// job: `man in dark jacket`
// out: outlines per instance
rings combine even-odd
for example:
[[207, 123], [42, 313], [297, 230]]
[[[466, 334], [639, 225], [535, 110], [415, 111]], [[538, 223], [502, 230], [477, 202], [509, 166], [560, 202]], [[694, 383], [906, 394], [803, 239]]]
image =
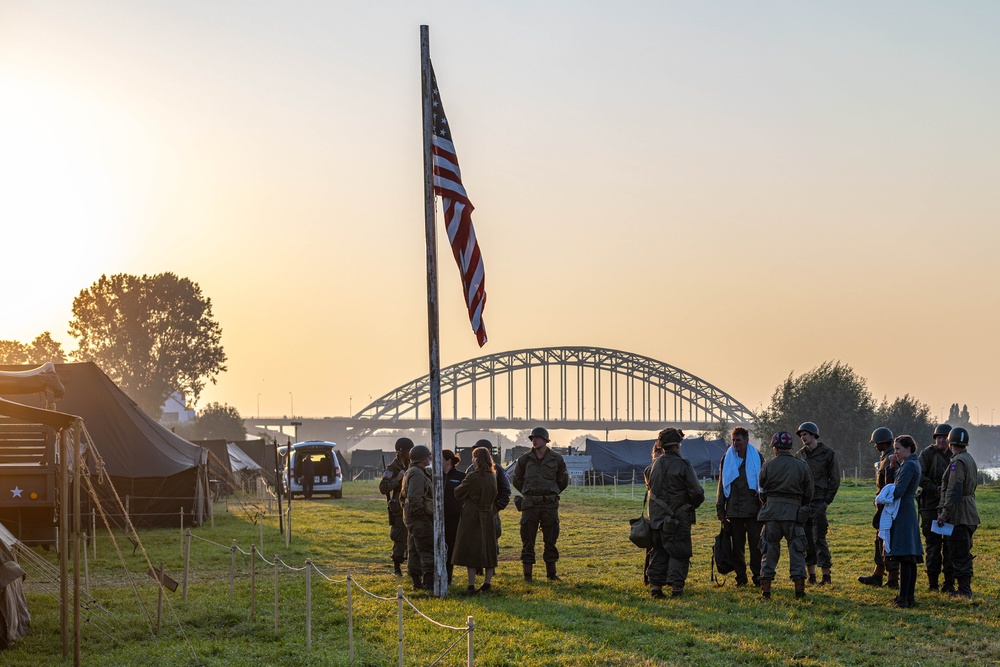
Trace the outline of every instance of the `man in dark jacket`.
[[[860, 583], [873, 586], [882, 586], [883, 577], [888, 571], [888, 579], [886, 586], [891, 589], [899, 589], [899, 561], [885, 558], [884, 542], [879, 535], [880, 522], [883, 510], [883, 506], [876, 504], [876, 509], [872, 522], [875, 531], [874, 544], [874, 556], [875, 568], [872, 574], [857, 577]], [[878, 427], [871, 436], [871, 442], [880, 455], [880, 460], [876, 467], [876, 497], [886, 485], [894, 482], [898, 464], [893, 453], [893, 445], [894, 437], [892, 431], [886, 427]]]
[[692, 554], [691, 528], [695, 521], [695, 509], [704, 502], [705, 494], [690, 462], [680, 456], [681, 442], [684, 436], [683, 431], [669, 427], [658, 434], [658, 441], [665, 451], [653, 464], [650, 476], [650, 495], [649, 510], [654, 550], [649, 567], [650, 592], [653, 598], [664, 598], [663, 587], [666, 583], [671, 586], [671, 596], [682, 596]]
[[535, 427], [529, 437], [533, 449], [518, 459], [512, 481], [513, 487], [522, 493], [520, 533], [522, 542], [521, 557], [524, 581], [532, 581], [533, 567], [535, 560], [535, 543], [539, 526], [542, 532], [544, 546], [543, 555], [548, 579], [558, 581], [556, 566], [559, 556], [556, 544], [559, 533], [559, 494], [569, 485], [568, 471], [563, 457], [548, 447], [549, 439], [547, 429], [540, 427]]
[[772, 582], [776, 574], [776, 568], [780, 555], [780, 544], [783, 537], [788, 545], [790, 576], [794, 584], [796, 598], [805, 596], [805, 580], [807, 572], [805, 558], [807, 539], [804, 524], [808, 506], [813, 497], [814, 483], [807, 464], [790, 454], [794, 438], [788, 432], [777, 432], [772, 438], [771, 443], [775, 456], [764, 464], [761, 471], [759, 483], [760, 496], [764, 504], [757, 518], [765, 525], [761, 538], [763, 553], [761, 571], [761, 594], [763, 599], [770, 599]]
[[750, 567], [754, 586], [759, 585], [761, 561], [759, 541], [762, 526], [756, 518], [761, 507], [758, 492], [758, 480], [762, 462], [761, 456], [749, 442], [749, 434], [747, 428], [737, 427], [732, 430], [730, 447], [722, 457], [716, 503], [716, 511], [719, 521], [728, 522], [732, 532], [733, 552], [737, 588], [748, 584], [746, 560], [744, 556], [745, 548], [749, 545]]
[[827, 538], [828, 529], [827, 508], [833, 502], [840, 485], [840, 468], [836, 452], [818, 440], [820, 431], [814, 422], [805, 422], [798, 427], [797, 434], [804, 445], [795, 455], [800, 459], [805, 461], [813, 478], [814, 494], [809, 509], [809, 516], [805, 526], [807, 542], [806, 562], [809, 584], [816, 584], [816, 569], [817, 563], [822, 571], [821, 586], [831, 583], [831, 573], [832, 561]]
[[387, 466], [379, 483], [379, 492], [387, 498], [389, 524], [390, 528], [389, 535], [393, 543], [392, 556], [395, 576], [402, 576], [401, 565], [407, 559], [408, 545], [408, 534], [403, 518], [403, 513], [399, 498], [402, 487], [403, 476], [410, 463], [410, 458], [409, 454], [414, 445], [411, 439], [407, 437], [402, 437], [396, 440], [395, 447], [396, 455], [392, 462]]
[[[929, 591], [937, 591], [939, 587], [939, 577], [942, 570], [942, 535], [932, 531], [932, 527], [937, 516], [941, 498], [941, 485], [943, 477], [950, 464], [951, 456], [948, 442], [951, 426], [946, 423], [936, 426], [933, 435], [935, 443], [922, 450], [919, 459], [922, 470], [918, 499], [921, 521], [921, 528], [925, 542], [926, 571], [928, 578]], [[945, 588], [953, 588], [953, 581], [945, 581]]]

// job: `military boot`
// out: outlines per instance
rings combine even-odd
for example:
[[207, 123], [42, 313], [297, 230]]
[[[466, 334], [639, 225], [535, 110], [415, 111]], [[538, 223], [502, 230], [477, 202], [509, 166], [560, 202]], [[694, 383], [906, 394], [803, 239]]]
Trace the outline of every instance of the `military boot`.
[[939, 584], [939, 575], [936, 573], [928, 573], [928, 590], [932, 592], [934, 591], [938, 591], [940, 587]]
[[414, 590], [423, 590], [423, 585], [421, 575], [415, 573], [411, 573], [411, 577], [413, 585]]
[[949, 593], [951, 597], [958, 597], [971, 598], [973, 594], [971, 588], [971, 577], [957, 577], [958, 585], [956, 592]]
[[954, 586], [954, 580], [947, 575], [945, 575], [944, 581], [941, 587], [940, 592], [949, 594], [957, 592]]
[[894, 590], [899, 590], [899, 569], [895, 570], [890, 570], [888, 573], [888, 579], [885, 585], [888, 588]]
[[816, 574], [816, 565], [807, 565], [808, 578], [808, 582], [810, 585], [814, 585], [817, 583]]
[[666, 598], [664, 594], [661, 587], [652, 587], [650, 591], [651, 597], [655, 599], [661, 599]]
[[423, 574], [423, 588], [429, 592], [433, 591], [434, 587], [434, 575], [431, 571]]
[[771, 587], [772, 581], [768, 579], [761, 579], [760, 583], [761, 595], [762, 600], [771, 600]]
[[397, 560], [393, 560], [394, 571], [394, 575], [398, 577], [402, 577], [403, 575], [401, 567], [402, 562]]
[[448, 586], [452, 585], [453, 581], [453, 564], [449, 563], [447, 565], [447, 576]]
[[880, 587], [882, 586], [885, 570], [882, 565], [877, 565], [871, 575], [857, 577], [859, 582], [865, 585]]
[[523, 577], [526, 582], [532, 582], [533, 565], [532, 563], [523, 563]]
[[832, 584], [831, 569], [829, 568], [822, 568], [822, 577], [819, 583], [820, 586]]
[[554, 581], [561, 581], [560, 577], [556, 574], [556, 562], [546, 562], [546, 573], [547, 579]]
[[794, 581], [794, 585], [795, 597], [798, 599], [804, 598], [806, 594], [805, 591], [805, 581], [800, 579]]
[[673, 585], [671, 589], [671, 597], [679, 597], [683, 596], [683, 585]]

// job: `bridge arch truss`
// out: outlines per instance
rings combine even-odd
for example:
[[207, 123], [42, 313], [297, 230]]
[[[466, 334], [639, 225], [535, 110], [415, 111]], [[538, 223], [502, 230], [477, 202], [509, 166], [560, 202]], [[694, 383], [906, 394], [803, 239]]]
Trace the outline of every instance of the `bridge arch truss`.
[[[753, 412], [729, 394], [704, 380], [675, 366], [638, 354], [597, 347], [549, 347], [510, 351], [476, 358], [441, 369], [442, 414], [444, 418], [482, 420], [517, 420], [551, 422], [638, 422], [728, 424], [751, 424], [754, 417]], [[382, 421], [430, 418], [430, 376], [426, 375], [392, 390], [355, 414], [354, 419]]]

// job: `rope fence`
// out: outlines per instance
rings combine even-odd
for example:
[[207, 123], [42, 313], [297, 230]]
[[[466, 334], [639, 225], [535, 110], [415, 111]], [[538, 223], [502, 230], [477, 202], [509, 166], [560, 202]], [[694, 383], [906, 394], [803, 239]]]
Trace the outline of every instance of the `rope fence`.
[[378, 595], [358, 583], [352, 575], [348, 574], [343, 578], [332, 578], [308, 557], [302, 566], [294, 566], [287, 563], [276, 554], [269, 561], [255, 544], [251, 544], [248, 551], [239, 547], [235, 539], [228, 546], [194, 534], [188, 528], [185, 533], [184, 566], [182, 578], [182, 601], [186, 602], [189, 589], [191, 542], [196, 540], [230, 553], [229, 584], [229, 598], [231, 603], [234, 599], [237, 580], [237, 557], [242, 555], [245, 565], [250, 564], [250, 621], [256, 620], [258, 580], [258, 563], [272, 568], [274, 593], [273, 608], [274, 631], [279, 631], [279, 594], [281, 573], [304, 573], [305, 587], [305, 632], [306, 650], [312, 650], [312, 577], [314, 573], [327, 583], [335, 586], [346, 585], [347, 625], [349, 660], [353, 664], [355, 657], [355, 608], [354, 593], [355, 589], [373, 601], [395, 603], [397, 608], [397, 663], [399, 667], [404, 666], [404, 611], [407, 606], [420, 618], [443, 630], [463, 633], [429, 664], [436, 665], [465, 638], [467, 646], [466, 664], [470, 667], [474, 665], [473, 639], [475, 626], [473, 616], [468, 616], [465, 625], [455, 626], [439, 622], [420, 610], [405, 594], [402, 586], [397, 586], [395, 595], [389, 596]]

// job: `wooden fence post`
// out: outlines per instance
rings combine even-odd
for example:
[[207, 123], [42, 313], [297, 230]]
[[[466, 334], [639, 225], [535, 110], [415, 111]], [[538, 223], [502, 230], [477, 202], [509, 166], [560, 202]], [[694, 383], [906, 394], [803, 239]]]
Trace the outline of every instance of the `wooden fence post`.
[[311, 650], [311, 577], [312, 563], [310, 559], [306, 559], [305, 563], [306, 567], [306, 646], [307, 650]]
[[236, 560], [237, 544], [235, 539], [233, 539], [231, 549], [230, 583], [229, 601], [233, 603], [234, 597], [235, 576], [236, 566]]
[[183, 580], [182, 593], [182, 601], [186, 602], [187, 598], [188, 583], [189, 577], [190, 551], [191, 545], [191, 532], [188, 528], [185, 535], [184, 560]]

